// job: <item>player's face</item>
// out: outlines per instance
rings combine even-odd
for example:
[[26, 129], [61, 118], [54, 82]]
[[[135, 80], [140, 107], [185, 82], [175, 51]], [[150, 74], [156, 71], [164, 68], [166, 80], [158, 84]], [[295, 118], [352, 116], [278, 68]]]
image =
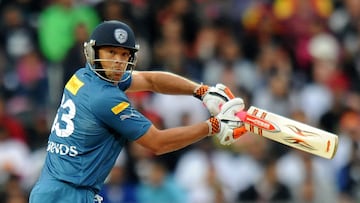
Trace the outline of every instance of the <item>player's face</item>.
[[101, 47], [99, 50], [99, 56], [100, 62], [107, 78], [114, 81], [120, 81], [123, 75], [126, 70], [128, 62], [131, 56], [131, 54], [130, 50], [120, 47], [114, 47], [109, 46], [105, 47]]

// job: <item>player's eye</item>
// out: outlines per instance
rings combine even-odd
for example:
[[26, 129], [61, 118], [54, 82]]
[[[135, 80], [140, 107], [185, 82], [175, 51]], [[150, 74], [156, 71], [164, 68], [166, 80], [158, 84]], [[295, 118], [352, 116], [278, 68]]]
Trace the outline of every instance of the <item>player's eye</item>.
[[130, 56], [130, 54], [128, 53], [124, 53], [121, 55], [125, 58], [129, 58]]

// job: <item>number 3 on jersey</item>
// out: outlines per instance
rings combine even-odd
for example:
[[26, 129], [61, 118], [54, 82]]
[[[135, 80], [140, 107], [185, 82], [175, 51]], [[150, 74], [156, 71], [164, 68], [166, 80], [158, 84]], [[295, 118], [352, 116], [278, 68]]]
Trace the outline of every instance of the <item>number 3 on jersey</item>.
[[51, 132], [55, 131], [55, 134], [60, 137], [68, 137], [73, 133], [74, 129], [74, 124], [72, 119], [75, 117], [76, 112], [76, 108], [74, 102], [70, 99], [65, 100], [65, 96], [63, 95], [61, 104], [58, 111], [51, 129]]

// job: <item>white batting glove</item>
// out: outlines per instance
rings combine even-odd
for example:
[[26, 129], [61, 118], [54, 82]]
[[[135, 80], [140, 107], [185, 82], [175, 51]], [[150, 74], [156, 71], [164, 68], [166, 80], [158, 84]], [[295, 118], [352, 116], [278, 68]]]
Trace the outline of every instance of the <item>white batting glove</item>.
[[235, 114], [240, 111], [244, 110], [244, 101], [240, 98], [236, 98], [227, 102], [223, 105], [219, 114], [215, 117], [211, 117], [208, 121], [210, 135], [215, 135], [219, 140], [222, 145], [229, 145], [235, 142], [240, 136], [246, 132], [246, 130], [243, 123]]
[[222, 84], [217, 84], [216, 86], [212, 86], [210, 87], [206, 85], [202, 85], [197, 88], [194, 92], [194, 96], [200, 99], [204, 104], [212, 116], [214, 116], [218, 115], [223, 104], [229, 100], [234, 98], [234, 96], [229, 88]]

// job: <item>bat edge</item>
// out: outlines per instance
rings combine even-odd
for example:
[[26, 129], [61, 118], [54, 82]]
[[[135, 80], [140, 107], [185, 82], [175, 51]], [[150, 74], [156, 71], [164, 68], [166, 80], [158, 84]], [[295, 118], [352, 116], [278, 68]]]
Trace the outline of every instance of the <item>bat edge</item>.
[[334, 157], [336, 154], [338, 147], [339, 143], [339, 139], [336, 135], [335, 140], [335, 144], [334, 149], [330, 157], [329, 156], [330, 159], [334, 158]]

